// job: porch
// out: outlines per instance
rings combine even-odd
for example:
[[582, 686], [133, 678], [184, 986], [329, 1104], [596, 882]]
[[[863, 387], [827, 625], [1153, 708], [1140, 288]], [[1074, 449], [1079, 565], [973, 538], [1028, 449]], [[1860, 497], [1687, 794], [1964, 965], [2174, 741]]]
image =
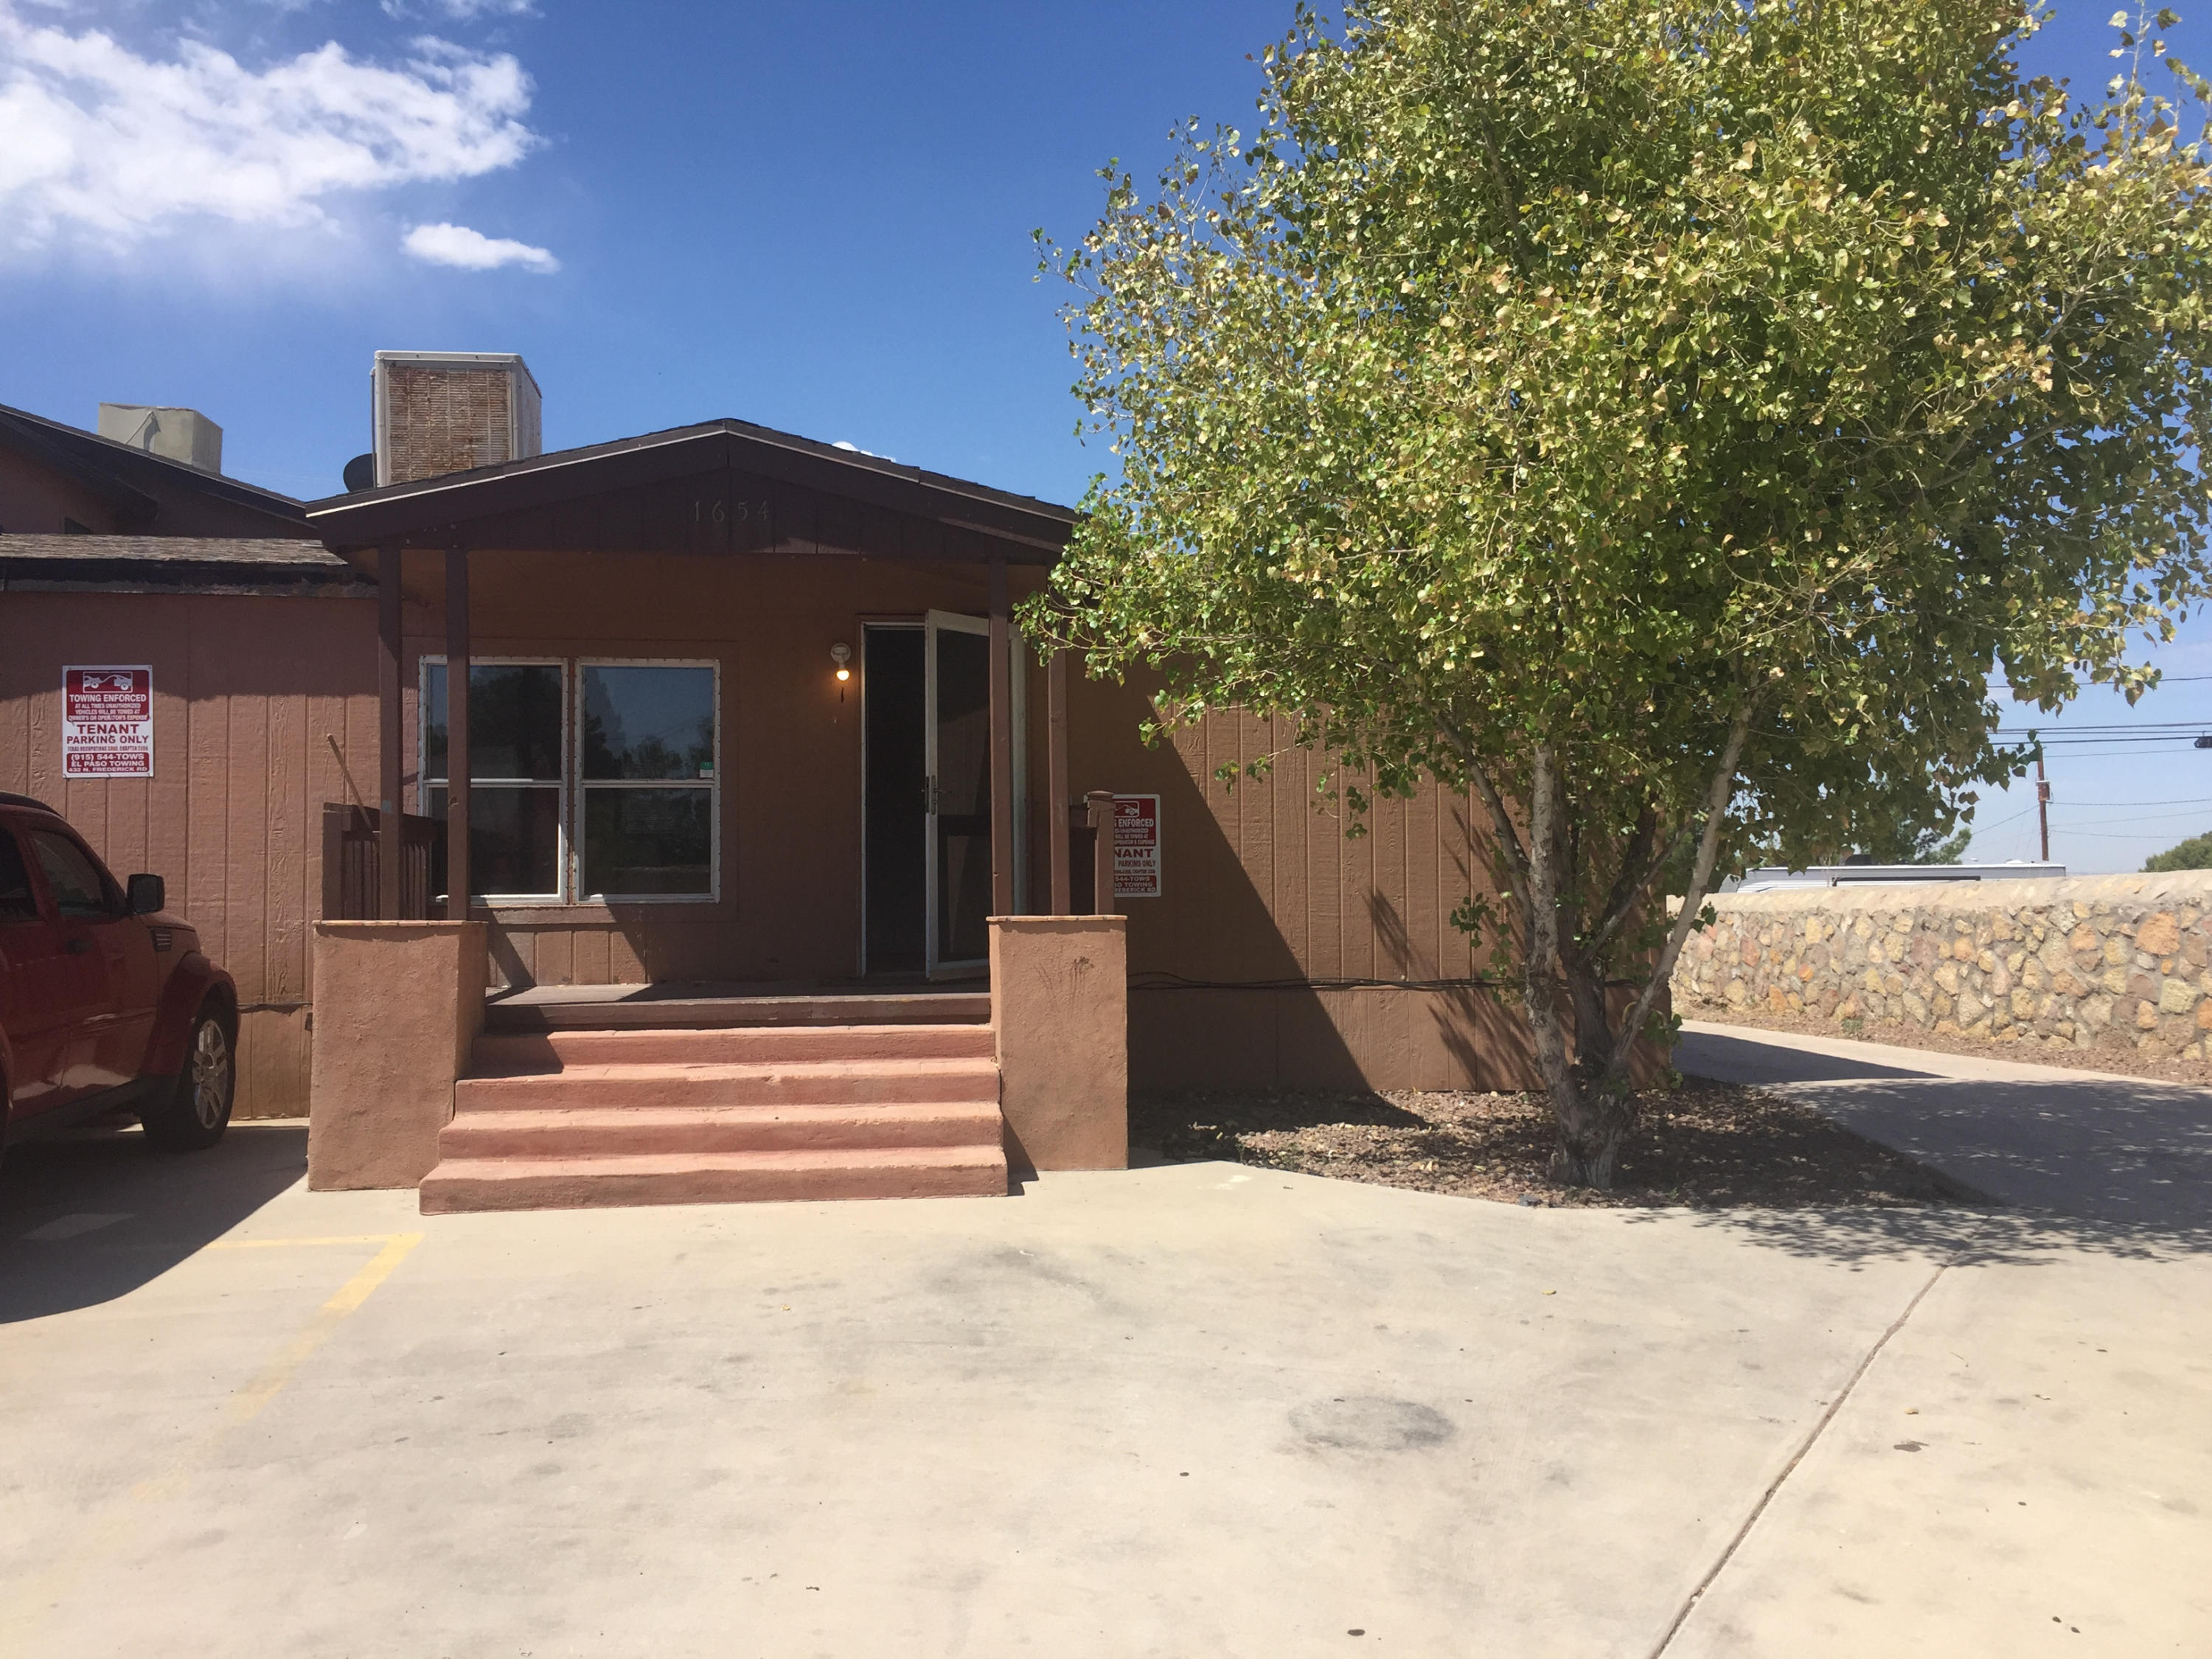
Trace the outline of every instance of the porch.
[[[1070, 915], [1076, 890], [1111, 890], [1106, 794], [1071, 799], [1065, 662], [1034, 660], [1012, 628], [1012, 600], [1042, 578], [1073, 521], [1066, 511], [730, 422], [362, 492], [309, 509], [325, 541], [378, 580], [379, 755], [374, 803], [334, 807], [343, 910], [319, 926], [311, 1176], [316, 1185], [421, 1184], [424, 1209], [1006, 1189], [1008, 1167], [1114, 1167], [1126, 1162], [1126, 951], [1119, 917]], [[1059, 1053], [1085, 1054], [1087, 1072], [1045, 1120], [1032, 1110], [1040, 1087], [1067, 1091]], [[407, 1059], [391, 1052], [392, 1030], [437, 1033]], [[422, 1085], [411, 1106], [391, 1097], [400, 1069]]]

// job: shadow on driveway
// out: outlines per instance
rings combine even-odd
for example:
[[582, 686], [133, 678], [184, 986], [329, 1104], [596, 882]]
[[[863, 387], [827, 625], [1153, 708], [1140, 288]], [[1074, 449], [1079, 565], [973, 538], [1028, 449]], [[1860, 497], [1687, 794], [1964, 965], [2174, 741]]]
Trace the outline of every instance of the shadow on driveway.
[[1701, 1030], [1684, 1033], [1676, 1048], [1673, 1063], [1683, 1073], [1720, 1081], [1759, 1085], [1864, 1079], [1929, 1077], [1936, 1074], [1856, 1058], [1824, 1054], [1743, 1036]]
[[11, 1148], [0, 1169], [0, 1324], [33, 1319], [110, 1301], [146, 1284], [236, 1225], [305, 1176], [307, 1131], [303, 1122], [235, 1123], [216, 1148], [191, 1155], [155, 1152], [135, 1127], [93, 1129], [70, 1138]]
[[1883, 1254], [1897, 1249], [1959, 1250], [1968, 1259], [2031, 1260], [2065, 1249], [2143, 1257], [2212, 1253], [2212, 1091], [2156, 1082], [2114, 1079], [2023, 1066], [2024, 1075], [1992, 1078], [1943, 1074], [1969, 1068], [1931, 1054], [1926, 1071], [1799, 1048], [1784, 1042], [1703, 1031], [1685, 1036], [1675, 1060], [1684, 1073], [1760, 1086], [1815, 1109], [1863, 1136], [1905, 1152], [2005, 1206], [2000, 1211], [1735, 1212], [1715, 1221], [1805, 1254]]

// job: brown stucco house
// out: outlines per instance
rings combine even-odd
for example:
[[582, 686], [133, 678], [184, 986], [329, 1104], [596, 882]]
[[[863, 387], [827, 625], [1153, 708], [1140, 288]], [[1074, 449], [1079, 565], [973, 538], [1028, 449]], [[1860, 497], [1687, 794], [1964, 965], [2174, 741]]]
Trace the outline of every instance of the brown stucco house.
[[[557, 453], [538, 453], [538, 386], [512, 356], [379, 354], [372, 455], [348, 472], [360, 489], [276, 514], [281, 537], [118, 536], [0, 538], [0, 787], [49, 799], [121, 865], [160, 870], [241, 984], [243, 1112], [313, 1114], [311, 1174], [319, 1185], [422, 1184], [425, 1207], [1005, 1188], [1006, 1166], [1120, 1164], [1126, 1089], [1251, 1085], [1498, 1087], [1528, 1080], [1526, 1036], [1447, 918], [1483, 878], [1467, 801], [1435, 793], [1377, 803], [1360, 839], [1317, 804], [1307, 758], [1291, 749], [1265, 781], [1224, 790], [1215, 769], [1286, 746], [1267, 722], [1224, 714], [1147, 748], [1144, 688], [1094, 681], [1024, 647], [1011, 607], [1044, 580], [1077, 523], [1071, 509], [729, 419]], [[64, 665], [154, 665], [153, 775], [76, 781], [64, 775], [58, 703]]]

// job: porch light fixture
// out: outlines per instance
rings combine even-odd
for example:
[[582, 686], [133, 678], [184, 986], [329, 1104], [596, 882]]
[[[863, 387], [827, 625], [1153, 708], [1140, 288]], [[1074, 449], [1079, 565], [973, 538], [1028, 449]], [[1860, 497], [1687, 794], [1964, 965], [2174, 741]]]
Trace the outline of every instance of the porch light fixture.
[[848, 644], [840, 641], [830, 646], [830, 655], [836, 665], [835, 678], [841, 684], [850, 680], [851, 673], [848, 665], [852, 656], [852, 650]]

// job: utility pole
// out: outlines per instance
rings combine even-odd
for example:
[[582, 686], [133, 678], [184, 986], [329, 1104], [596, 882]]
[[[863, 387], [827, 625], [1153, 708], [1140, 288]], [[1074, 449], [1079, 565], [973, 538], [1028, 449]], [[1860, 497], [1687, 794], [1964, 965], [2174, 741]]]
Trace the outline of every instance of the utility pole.
[[2050, 785], [2045, 779], [2043, 757], [2039, 752], [2037, 758], [2037, 801], [2040, 836], [2041, 860], [2046, 864], [2050, 862], [2050, 848], [2048, 818], [2048, 807], [2051, 799]]

